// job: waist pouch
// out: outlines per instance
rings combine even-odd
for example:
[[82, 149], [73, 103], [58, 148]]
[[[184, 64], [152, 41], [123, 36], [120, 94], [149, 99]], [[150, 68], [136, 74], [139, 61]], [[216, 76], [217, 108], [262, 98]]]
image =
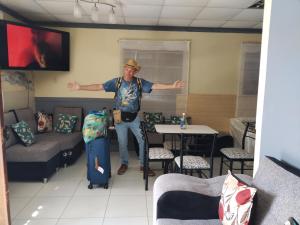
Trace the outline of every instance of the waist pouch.
[[136, 118], [138, 113], [137, 112], [133, 113], [129, 112], [121, 112], [121, 118], [123, 122], [132, 122]]

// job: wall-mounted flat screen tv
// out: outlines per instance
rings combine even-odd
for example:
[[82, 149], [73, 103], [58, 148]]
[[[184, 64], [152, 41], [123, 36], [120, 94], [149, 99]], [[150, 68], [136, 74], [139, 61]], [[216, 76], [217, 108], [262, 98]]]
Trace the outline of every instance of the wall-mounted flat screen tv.
[[62, 71], [69, 71], [69, 33], [56, 30], [30, 26], [18, 23], [14, 23], [6, 21], [0, 21], [0, 69], [25, 70], [39, 70]]

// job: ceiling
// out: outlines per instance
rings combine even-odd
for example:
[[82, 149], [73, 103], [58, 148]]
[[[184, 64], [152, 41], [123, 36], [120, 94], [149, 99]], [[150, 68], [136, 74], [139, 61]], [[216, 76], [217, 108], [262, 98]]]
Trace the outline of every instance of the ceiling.
[[[105, 0], [105, 2], [112, 3], [116, 5], [115, 9], [117, 24], [128, 25], [161, 26], [203, 27], [216, 28], [239, 28], [262, 29], [263, 9], [248, 8], [259, 0]], [[38, 22], [56, 22], [79, 23], [95, 23], [90, 19], [91, 9], [94, 4], [79, 2], [83, 9], [83, 18], [75, 18], [73, 15], [73, 9], [75, 4], [75, 0], [0, 0], [1, 4], [14, 11], [26, 18]], [[110, 7], [101, 4], [99, 11], [99, 24], [108, 24], [108, 16]]]

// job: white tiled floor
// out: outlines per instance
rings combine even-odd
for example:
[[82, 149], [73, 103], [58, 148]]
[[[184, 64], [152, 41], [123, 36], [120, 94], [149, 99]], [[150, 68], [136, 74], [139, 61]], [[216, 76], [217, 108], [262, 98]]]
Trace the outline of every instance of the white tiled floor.
[[[10, 182], [9, 187], [11, 214], [13, 225], [120, 225], [152, 225], [152, 194], [153, 184], [158, 175], [162, 175], [161, 163], [151, 163], [150, 166], [155, 169], [157, 176], [153, 178], [149, 178], [149, 191], [144, 191], [144, 182], [142, 178], [142, 174], [139, 170], [139, 163], [134, 152], [130, 152], [130, 160], [129, 169], [123, 176], [115, 175], [119, 166], [119, 156], [117, 152], [111, 152], [112, 172], [112, 177], [109, 184], [109, 189], [97, 188], [90, 190], [87, 187], [88, 183], [86, 179], [86, 160], [84, 155], [73, 165], [66, 168], [62, 168], [50, 178], [47, 184], [40, 182]], [[219, 163], [219, 159], [215, 159], [215, 165], [214, 174], [218, 176]]]
[[[123, 176], [115, 175], [119, 166], [119, 155], [116, 151], [111, 153], [112, 169], [112, 177], [109, 183], [109, 189], [99, 188], [95, 188], [91, 190], [87, 188], [88, 182], [86, 179], [86, 160], [84, 155], [73, 165], [66, 168], [62, 168], [53, 175], [45, 185], [41, 182], [9, 182], [10, 201], [12, 222], [13, 225], [115, 225], [119, 224], [126, 225], [149, 225], [148, 221], [152, 221], [152, 205], [148, 202], [152, 201], [152, 191], [145, 192], [144, 187], [144, 182], [142, 178], [142, 174], [139, 170], [139, 162], [134, 152], [130, 152], [131, 155], [130, 160], [129, 169]], [[160, 170], [161, 164], [157, 164], [157, 175], [163, 174]], [[150, 186], [154, 183], [151, 178]]]

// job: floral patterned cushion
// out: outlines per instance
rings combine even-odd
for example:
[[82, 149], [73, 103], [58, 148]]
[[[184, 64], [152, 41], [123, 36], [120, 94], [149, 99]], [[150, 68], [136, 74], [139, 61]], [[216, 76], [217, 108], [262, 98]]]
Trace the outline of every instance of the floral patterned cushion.
[[144, 115], [145, 127], [147, 132], [156, 132], [154, 125], [157, 124], [162, 124], [163, 122], [163, 116], [161, 112], [144, 112], [143, 115]]
[[232, 175], [230, 171], [228, 171], [228, 174], [223, 185], [221, 197], [219, 205], [219, 218], [223, 225], [248, 225], [250, 220], [251, 211], [253, 203], [253, 199], [255, 194], [257, 190], [256, 188], [250, 187], [240, 181]]
[[149, 148], [149, 159], [173, 159], [174, 157], [173, 153], [169, 150], [162, 148]]
[[179, 125], [181, 120], [181, 116], [170, 116], [170, 123], [175, 125]]
[[55, 129], [54, 127], [55, 132], [60, 133], [72, 133], [76, 125], [76, 124], [78, 117], [76, 116], [65, 114], [59, 113], [58, 115], [57, 124], [55, 124]]
[[[210, 164], [202, 157], [198, 156], [183, 156], [183, 169], [208, 169], [210, 168]], [[175, 162], [180, 169], [180, 156], [179, 156], [175, 158]]]
[[24, 121], [20, 121], [20, 122], [11, 125], [12, 128], [17, 135], [25, 146], [29, 146], [32, 145], [35, 141], [35, 137], [28, 124]]
[[231, 159], [253, 159], [254, 157], [254, 153], [249, 153], [245, 150], [240, 148], [222, 148], [220, 151], [227, 157]]

